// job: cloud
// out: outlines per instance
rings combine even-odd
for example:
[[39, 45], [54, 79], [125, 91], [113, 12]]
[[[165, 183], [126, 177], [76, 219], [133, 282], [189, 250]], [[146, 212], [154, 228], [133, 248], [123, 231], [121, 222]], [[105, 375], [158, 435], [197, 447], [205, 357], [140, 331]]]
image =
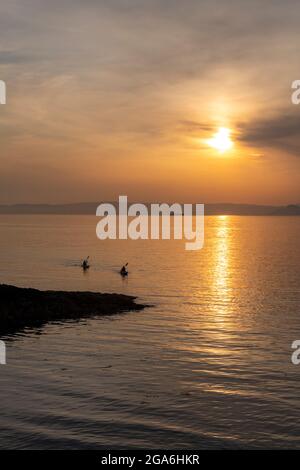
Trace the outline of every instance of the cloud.
[[288, 114], [284, 112], [270, 118], [258, 119], [254, 120], [251, 122], [238, 125], [238, 129], [240, 133], [239, 140], [247, 144], [255, 147], [272, 148], [276, 148], [280, 150], [285, 150], [290, 153], [300, 156], [300, 136], [299, 132], [300, 118], [300, 109], [297, 109], [295, 112]]
[[[21, 53], [20, 51], [0, 50], [0, 64], [16, 64], [21, 63], [28, 62], [28, 54]], [[31, 62], [32, 58], [30, 58]]]
[[184, 120], [179, 123], [180, 127], [184, 133], [191, 133], [208, 132], [214, 130], [214, 126], [211, 124], [206, 123], [208, 122], [198, 122], [190, 120]]

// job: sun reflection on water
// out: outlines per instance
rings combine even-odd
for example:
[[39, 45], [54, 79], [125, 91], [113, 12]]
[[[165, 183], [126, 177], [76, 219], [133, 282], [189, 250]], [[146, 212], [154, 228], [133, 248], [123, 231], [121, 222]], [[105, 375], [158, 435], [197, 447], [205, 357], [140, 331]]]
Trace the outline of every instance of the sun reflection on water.
[[226, 216], [219, 216], [216, 231], [215, 244], [213, 254], [214, 257], [213, 262], [213, 288], [219, 300], [218, 304], [218, 314], [225, 314], [229, 303], [231, 302], [230, 268], [231, 270], [230, 261], [230, 219]]

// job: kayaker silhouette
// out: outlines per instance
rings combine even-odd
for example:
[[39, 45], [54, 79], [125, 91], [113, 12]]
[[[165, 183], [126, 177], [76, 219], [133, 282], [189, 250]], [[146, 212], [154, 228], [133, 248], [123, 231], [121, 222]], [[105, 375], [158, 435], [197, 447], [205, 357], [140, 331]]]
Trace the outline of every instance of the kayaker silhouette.
[[84, 270], [88, 269], [90, 267], [89, 263], [88, 259], [89, 261], [89, 255], [87, 258], [83, 260], [82, 265], [81, 265]]
[[126, 276], [128, 275], [128, 271], [127, 269], [128, 263], [124, 264], [126, 265], [123, 265], [120, 271], [120, 273], [122, 276]]

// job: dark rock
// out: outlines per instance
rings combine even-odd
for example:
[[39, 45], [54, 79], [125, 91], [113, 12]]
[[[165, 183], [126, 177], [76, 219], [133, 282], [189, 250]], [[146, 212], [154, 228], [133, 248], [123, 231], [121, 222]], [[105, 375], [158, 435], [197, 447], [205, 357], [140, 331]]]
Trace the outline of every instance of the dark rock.
[[71, 319], [79, 319], [99, 315], [111, 315], [122, 312], [142, 309], [146, 306], [135, 303], [135, 297], [119, 294], [107, 294], [88, 292], [43, 291], [29, 288], [21, 288], [8, 285], [0, 284], [0, 334], [20, 329], [26, 327], [40, 326], [50, 321], [59, 321]]

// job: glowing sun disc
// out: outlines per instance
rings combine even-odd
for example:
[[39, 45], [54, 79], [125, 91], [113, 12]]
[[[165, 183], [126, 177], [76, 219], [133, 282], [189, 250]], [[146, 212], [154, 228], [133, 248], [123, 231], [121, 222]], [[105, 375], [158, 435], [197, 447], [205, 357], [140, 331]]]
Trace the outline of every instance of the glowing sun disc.
[[219, 128], [218, 132], [210, 139], [207, 140], [207, 144], [211, 147], [219, 151], [220, 152], [224, 152], [231, 149], [233, 145], [233, 143], [230, 137], [230, 130], [226, 128]]

